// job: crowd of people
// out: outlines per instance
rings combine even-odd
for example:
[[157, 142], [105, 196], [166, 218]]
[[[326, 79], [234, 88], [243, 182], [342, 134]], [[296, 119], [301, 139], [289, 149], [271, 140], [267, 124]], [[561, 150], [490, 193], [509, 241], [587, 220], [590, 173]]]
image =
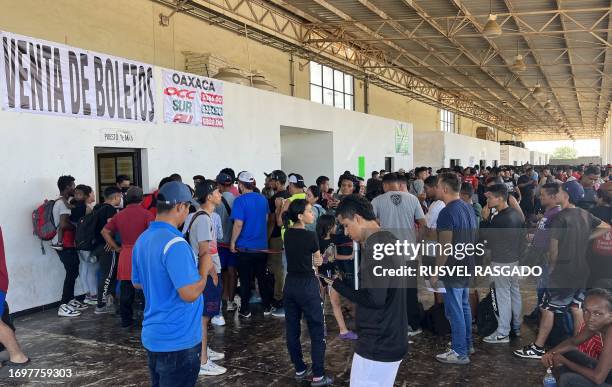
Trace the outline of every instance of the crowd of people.
[[[358, 286], [359, 279], [368, 269], [371, 255], [373, 244], [401, 242], [454, 245], [486, 241], [486, 257], [450, 253], [424, 254], [408, 264], [461, 267], [467, 270], [426, 277], [436, 303], [442, 303], [452, 336], [448, 350], [434, 357], [438, 362], [467, 365], [474, 351], [473, 324], [480, 297], [470, 273], [475, 265], [511, 268], [524, 264], [542, 265], [544, 274], [537, 278], [538, 305], [524, 320], [539, 325], [536, 341], [512, 353], [520, 358], [537, 359], [561, 372], [560, 385], [590, 386], [605, 382], [612, 367], [612, 341], [607, 334], [612, 321], [612, 266], [607, 261], [612, 255], [612, 181], [607, 177], [612, 168], [595, 166], [557, 168], [525, 166], [517, 167], [459, 167], [436, 170], [422, 166], [410, 171], [375, 171], [367, 181], [345, 170], [333, 187], [327, 176], [321, 176], [310, 186], [300, 174], [275, 170], [268, 174], [260, 190], [252, 173], [224, 168], [211, 180], [201, 175], [193, 176], [193, 188], [176, 173], [161, 180], [156, 191], [145, 194], [125, 176], [117, 176], [117, 184], [105, 188], [99, 204], [91, 187], [75, 183], [73, 176], [61, 176], [57, 182], [59, 196], [51, 209], [56, 233], [51, 245], [55, 249], [66, 271], [58, 316], [78, 317], [92, 305], [96, 314], [120, 313], [120, 326], [127, 329], [142, 320], [142, 343], [147, 351], [152, 385], [194, 385], [198, 377], [226, 374], [227, 369], [218, 363], [226, 355], [218, 348], [212, 350], [208, 344], [209, 325], [224, 325], [229, 312], [246, 321], [256, 311], [285, 320], [287, 348], [298, 381], [308, 380], [314, 387], [333, 383], [325, 371], [326, 329], [324, 307], [328, 297], [341, 339], [357, 341], [351, 371], [352, 386], [391, 386], [408, 348], [408, 337], [422, 333], [423, 323], [418, 279], [385, 282], [382, 286]], [[521, 280], [514, 276], [493, 276], [497, 310], [497, 329], [481, 338], [485, 344], [509, 343], [511, 337], [520, 336], [523, 319]], [[546, 346], [557, 321], [564, 321], [573, 331], [571, 337], [546, 352]], [[26, 358], [4, 324], [0, 322], [0, 342], [9, 344], [10, 360], [18, 364]], [[311, 366], [303, 360], [300, 339], [302, 318], [307, 322], [311, 345]], [[86, 294], [83, 298], [74, 296], [77, 278]], [[404, 256], [394, 255], [385, 259], [398, 264], [407, 263]], [[354, 332], [346, 323], [347, 316], [355, 320]], [[252, 303], [261, 303], [261, 308], [251, 309]], [[572, 352], [582, 349], [580, 357]]]

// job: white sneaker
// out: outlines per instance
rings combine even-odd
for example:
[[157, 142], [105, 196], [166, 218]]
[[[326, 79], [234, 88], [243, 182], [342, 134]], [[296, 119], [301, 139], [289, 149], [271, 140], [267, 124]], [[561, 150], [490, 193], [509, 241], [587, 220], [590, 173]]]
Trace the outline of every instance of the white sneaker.
[[223, 360], [225, 357], [224, 353], [220, 352], [217, 352], [207, 347], [207, 357], [209, 358], [209, 362], [210, 360], [215, 361]]
[[215, 316], [211, 319], [211, 323], [214, 325], [220, 326], [224, 326], [226, 323], [223, 315], [220, 314]]
[[490, 335], [483, 338], [484, 343], [509, 343], [510, 341], [509, 337], [507, 334], [506, 336], [500, 335], [496, 332], [495, 332]]
[[206, 364], [201, 364], [200, 367], [199, 375], [202, 376], [216, 376], [221, 375], [227, 372], [227, 369], [214, 363], [211, 359], [209, 359]]
[[82, 303], [75, 299], [74, 299], [70, 301], [69, 300], [68, 306], [69, 306], [78, 311], [82, 311], [87, 309], [88, 307], [88, 305]]
[[58, 310], [58, 316], [63, 317], [77, 317], [81, 315], [81, 312], [74, 309], [70, 306], [67, 304], [61, 304]]
[[84, 299], [84, 303], [88, 305], [97, 305], [97, 296], [93, 296], [91, 297], [87, 297]]
[[443, 363], [450, 364], [455, 364], [462, 365], [469, 364], [470, 360], [468, 356], [461, 356], [451, 349], [448, 352], [441, 354], [435, 356], [436, 360]]

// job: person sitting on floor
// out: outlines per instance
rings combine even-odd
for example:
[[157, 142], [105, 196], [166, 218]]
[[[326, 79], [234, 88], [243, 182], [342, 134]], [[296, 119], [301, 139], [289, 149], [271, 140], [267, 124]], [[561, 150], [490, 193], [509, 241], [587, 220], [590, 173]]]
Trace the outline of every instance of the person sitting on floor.
[[[612, 338], [612, 293], [606, 289], [597, 288], [589, 291], [585, 297], [584, 313], [586, 328], [575, 336], [567, 339], [546, 353], [541, 360], [546, 367], [558, 367], [559, 379], [559, 387], [571, 387], [612, 386]], [[597, 360], [580, 351], [579, 346], [600, 334], [603, 339], [603, 348]]]

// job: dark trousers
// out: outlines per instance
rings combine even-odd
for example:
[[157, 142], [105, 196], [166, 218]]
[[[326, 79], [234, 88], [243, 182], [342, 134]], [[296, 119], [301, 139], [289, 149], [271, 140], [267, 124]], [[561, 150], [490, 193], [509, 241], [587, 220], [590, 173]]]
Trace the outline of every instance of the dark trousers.
[[117, 268], [118, 258], [115, 252], [106, 252], [104, 249], [104, 244], [94, 250], [93, 254], [97, 257], [100, 264], [100, 280], [97, 295], [97, 299], [98, 307], [103, 307], [105, 304], [107, 295], [113, 293], [116, 285]]
[[267, 308], [271, 305], [272, 294], [271, 287], [266, 274], [267, 266], [267, 253], [238, 253], [236, 257], [238, 273], [240, 278], [240, 291], [241, 303], [240, 312], [245, 313], [249, 312], [249, 302], [251, 295], [251, 279], [254, 273], [257, 280], [262, 301], [264, 307]]
[[122, 324], [124, 327], [133, 323], [133, 306], [135, 298], [136, 290], [130, 280], [120, 280], [120, 312]]
[[79, 268], [80, 260], [77, 251], [73, 249], [67, 249], [60, 251], [56, 251], [65, 269], [66, 273], [64, 281], [61, 302], [63, 304], [67, 303], [74, 298], [74, 292], [75, 282], [79, 274]]
[[421, 328], [421, 318], [420, 311], [418, 303], [418, 290], [415, 284], [415, 287], [408, 287], [406, 291], [407, 299], [407, 312], [408, 322], [411, 327], [416, 330]]
[[147, 350], [148, 365], [150, 373], [152, 387], [190, 387], [195, 386], [197, 380], [200, 367], [201, 342], [194, 347], [183, 350], [171, 352], [152, 352]]
[[284, 293], [284, 301], [287, 345], [291, 360], [297, 373], [306, 370], [306, 365], [303, 360], [302, 350], [300, 340], [302, 315], [305, 319], [308, 327], [311, 343], [312, 368], [314, 377], [325, 376], [324, 361], [326, 345], [324, 333], [324, 320], [323, 307], [319, 289], [319, 282], [314, 276], [298, 277], [288, 274], [285, 282]]
[[[608, 387], [612, 385], [612, 371], [608, 376], [603, 384], [596, 384], [585, 377], [575, 372], [564, 366], [561, 366], [555, 370], [560, 376], [557, 378], [559, 387]], [[584, 367], [595, 369], [597, 365], [598, 361], [579, 351], [573, 350], [563, 354], [564, 357], [573, 362]]]

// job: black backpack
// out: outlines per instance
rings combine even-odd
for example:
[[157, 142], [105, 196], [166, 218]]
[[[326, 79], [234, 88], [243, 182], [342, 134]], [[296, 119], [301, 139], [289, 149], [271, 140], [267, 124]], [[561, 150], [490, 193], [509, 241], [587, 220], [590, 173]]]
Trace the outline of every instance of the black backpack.
[[435, 304], [424, 313], [422, 324], [423, 328], [424, 328], [430, 331], [435, 335], [439, 336], [443, 336], [447, 335], [451, 333], [451, 329], [450, 324], [445, 315], [444, 302], [439, 304]]
[[97, 218], [98, 210], [95, 210], [87, 214], [78, 220], [76, 227], [75, 238], [75, 248], [78, 250], [91, 251], [95, 250], [97, 237], [96, 234], [96, 229], [98, 217]]
[[491, 282], [489, 294], [478, 303], [476, 317], [476, 322], [478, 334], [482, 337], [487, 336], [495, 332], [498, 326], [497, 316], [499, 315], [497, 304], [496, 294], [494, 285]]

